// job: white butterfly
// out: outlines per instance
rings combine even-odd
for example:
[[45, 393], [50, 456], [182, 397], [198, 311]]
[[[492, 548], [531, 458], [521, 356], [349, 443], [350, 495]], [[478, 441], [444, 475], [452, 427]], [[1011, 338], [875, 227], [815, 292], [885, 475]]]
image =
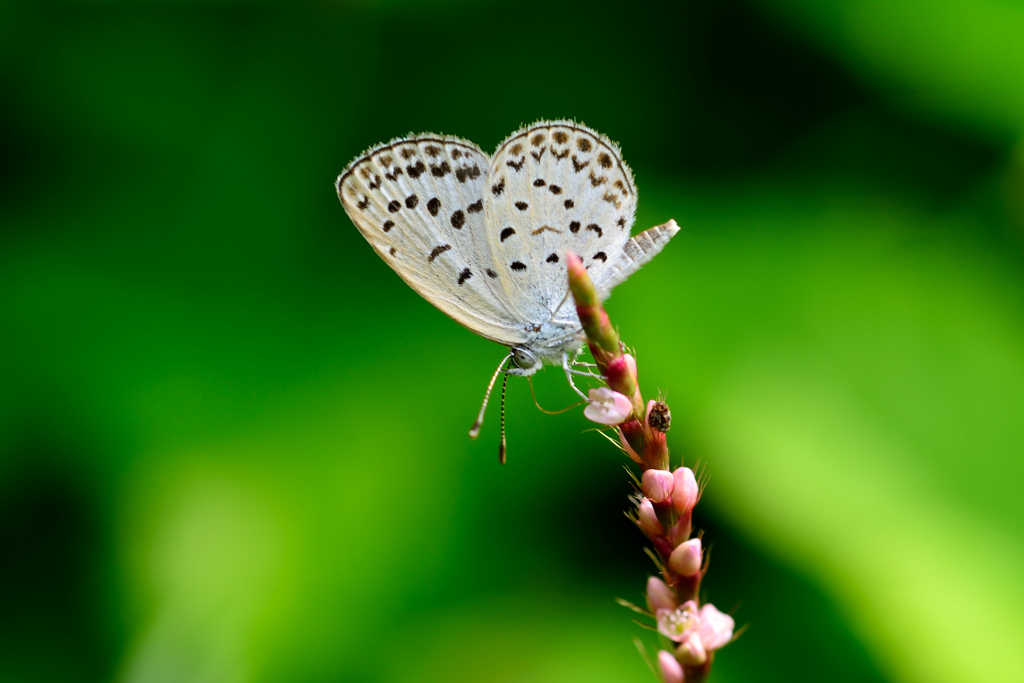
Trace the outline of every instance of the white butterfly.
[[344, 208], [371, 246], [414, 290], [446, 314], [475, 333], [511, 348], [498, 371], [511, 356], [515, 365], [506, 372], [526, 377], [546, 363], [561, 364], [572, 384], [572, 366], [583, 342], [581, 326], [568, 292], [565, 253], [571, 250], [582, 258], [602, 299], [661, 250], [678, 229], [673, 220], [630, 238], [637, 198], [631, 171], [622, 160], [617, 145], [591, 129], [569, 121], [543, 121], [508, 136], [490, 158], [469, 140], [430, 134], [399, 138], [373, 148], [352, 162], [338, 177], [335, 188]]

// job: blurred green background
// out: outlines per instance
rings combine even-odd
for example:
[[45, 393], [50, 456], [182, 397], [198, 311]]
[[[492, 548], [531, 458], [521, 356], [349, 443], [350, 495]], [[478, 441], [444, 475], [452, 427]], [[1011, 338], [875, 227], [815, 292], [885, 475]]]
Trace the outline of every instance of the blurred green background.
[[[0, 680], [14, 682], [653, 681], [630, 641], [642, 634], [613, 597], [639, 601], [650, 564], [623, 512], [630, 487], [621, 456], [588, 429], [579, 409], [553, 418], [534, 409], [525, 381], [509, 383], [509, 465], [498, 467], [495, 412], [476, 443], [465, 436], [500, 351], [433, 310], [377, 258], [341, 209], [331, 182], [363, 148], [412, 130], [459, 134], [490, 150], [513, 129], [540, 118], [575, 117], [620, 142], [641, 191], [636, 231], [675, 217], [683, 230], [652, 264], [616, 290], [608, 311], [638, 355], [644, 392], [666, 391], [676, 419], [668, 440], [676, 457], [705, 464], [711, 479], [696, 520], [714, 546], [706, 597], [751, 628], [717, 657], [713, 681], [1024, 681], [1024, 268], [1024, 5], [1015, 0], [734, 0], [664, 4], [595, 2], [58, 2], [21, 0], [0, 5]], [[561, 373], [546, 370], [534, 382], [547, 408], [572, 402]]]

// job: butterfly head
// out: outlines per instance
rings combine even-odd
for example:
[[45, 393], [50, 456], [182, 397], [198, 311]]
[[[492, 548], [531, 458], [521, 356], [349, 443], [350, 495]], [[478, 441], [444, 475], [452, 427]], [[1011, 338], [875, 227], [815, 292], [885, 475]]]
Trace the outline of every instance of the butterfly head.
[[519, 346], [511, 347], [511, 354], [516, 367], [509, 370], [510, 373], [521, 376], [528, 376], [533, 374], [540, 368], [541, 363], [535, 354], [525, 347]]

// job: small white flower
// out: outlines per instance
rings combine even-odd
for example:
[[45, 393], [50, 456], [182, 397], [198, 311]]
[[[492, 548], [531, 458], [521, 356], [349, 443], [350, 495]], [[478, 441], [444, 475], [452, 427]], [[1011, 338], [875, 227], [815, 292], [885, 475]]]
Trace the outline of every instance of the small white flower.
[[691, 633], [696, 633], [696, 629], [699, 624], [699, 617], [696, 603], [692, 599], [674, 610], [660, 609], [656, 611], [657, 627], [658, 631], [675, 642], [682, 642], [688, 638]]
[[627, 421], [632, 411], [632, 405], [630, 400], [625, 396], [606, 387], [589, 390], [590, 402], [584, 410], [585, 417], [600, 424], [611, 425], [617, 425]]

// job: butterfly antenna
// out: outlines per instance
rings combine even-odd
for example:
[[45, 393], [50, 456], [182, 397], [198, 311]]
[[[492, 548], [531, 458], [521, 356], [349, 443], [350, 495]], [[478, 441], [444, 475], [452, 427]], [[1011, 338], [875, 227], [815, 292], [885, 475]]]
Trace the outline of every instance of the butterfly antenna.
[[475, 439], [480, 431], [491, 392], [498, 376], [501, 372], [506, 362], [512, 355], [510, 352], [500, 363], [492, 377], [487, 388], [480, 411], [473, 425], [469, 431], [469, 437]]
[[508, 378], [508, 374], [504, 376], [501, 398], [501, 416], [500, 420], [501, 426], [501, 439], [499, 449], [499, 463], [504, 465], [506, 461], [506, 447], [505, 424], [505, 401]]

